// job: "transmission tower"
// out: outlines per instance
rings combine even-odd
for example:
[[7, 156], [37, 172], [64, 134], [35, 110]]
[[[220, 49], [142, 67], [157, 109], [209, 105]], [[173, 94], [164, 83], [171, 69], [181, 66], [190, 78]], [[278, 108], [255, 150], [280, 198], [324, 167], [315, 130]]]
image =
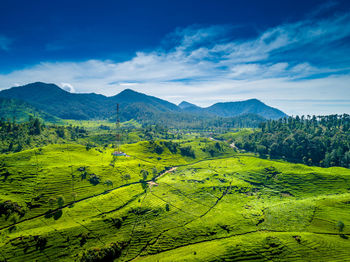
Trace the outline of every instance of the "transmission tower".
[[117, 104], [116, 119], [116, 147], [114, 152], [113, 153], [114, 156], [125, 156], [127, 155], [123, 152], [121, 152], [120, 147], [121, 140], [120, 127], [119, 110], [119, 104]]

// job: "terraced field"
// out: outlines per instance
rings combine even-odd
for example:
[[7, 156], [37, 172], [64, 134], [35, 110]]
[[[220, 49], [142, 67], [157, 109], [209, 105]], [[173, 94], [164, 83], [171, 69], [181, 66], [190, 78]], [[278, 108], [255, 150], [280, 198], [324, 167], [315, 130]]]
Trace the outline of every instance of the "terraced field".
[[[7, 203], [0, 206], [0, 261], [209, 261], [243, 261], [247, 260], [268, 261], [350, 261], [350, 170], [343, 168], [321, 168], [257, 158], [252, 155], [237, 153], [227, 145], [204, 139], [195, 139], [187, 141], [178, 141], [181, 147], [191, 146], [196, 157], [186, 156], [158, 141], [154, 143], [142, 142], [126, 145], [122, 149], [131, 157], [119, 157], [113, 160], [111, 148], [96, 148], [88, 149], [79, 145], [53, 145], [0, 157], [0, 203]], [[218, 150], [214, 152], [207, 149], [217, 146]]]

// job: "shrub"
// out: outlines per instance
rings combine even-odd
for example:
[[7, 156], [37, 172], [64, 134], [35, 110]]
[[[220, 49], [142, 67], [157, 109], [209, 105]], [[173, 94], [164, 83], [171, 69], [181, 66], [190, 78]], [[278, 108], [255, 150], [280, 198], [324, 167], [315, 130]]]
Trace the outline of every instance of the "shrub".
[[114, 226], [118, 229], [122, 226], [122, 220], [118, 218], [113, 218], [111, 219]]
[[8, 217], [9, 216], [14, 213], [16, 213], [21, 217], [25, 215], [25, 211], [24, 211], [23, 207], [21, 207], [17, 202], [13, 202], [10, 200], [6, 200], [8, 201], [0, 202], [0, 216], [4, 215]]
[[108, 261], [112, 261], [117, 258], [120, 257], [123, 246], [121, 244], [117, 243], [111, 243], [109, 246], [100, 248], [97, 247], [86, 250], [80, 257], [80, 261], [83, 262], [91, 262]]
[[178, 143], [175, 143], [171, 141], [165, 141], [164, 144], [169, 150], [170, 152], [174, 154], [177, 153], [177, 149], [179, 145]]
[[103, 183], [108, 186], [113, 186], [113, 182], [111, 180], [107, 180]]
[[156, 152], [158, 154], [162, 154], [164, 150], [163, 147], [159, 146], [161, 145], [155, 144], [154, 148], [154, 152]]
[[186, 156], [190, 157], [195, 158], [195, 153], [191, 146], [186, 146], [184, 147], [180, 147], [180, 151], [182, 156]]
[[47, 239], [45, 237], [39, 236], [35, 236], [34, 239], [36, 243], [35, 246], [36, 246], [36, 250], [40, 249], [39, 250], [41, 251], [44, 250], [47, 244]]
[[100, 176], [99, 178], [96, 174], [92, 173], [93, 174], [90, 174], [89, 182], [93, 185], [95, 186], [101, 182]]

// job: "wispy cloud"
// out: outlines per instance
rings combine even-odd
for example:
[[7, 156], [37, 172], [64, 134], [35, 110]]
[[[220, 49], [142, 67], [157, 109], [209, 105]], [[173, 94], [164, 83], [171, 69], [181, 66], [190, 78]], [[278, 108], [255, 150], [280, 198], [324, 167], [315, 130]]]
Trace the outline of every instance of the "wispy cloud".
[[[321, 107], [322, 103], [304, 102], [304, 108], [296, 107], [290, 102], [284, 104], [279, 102], [286, 98], [297, 100], [304, 99], [327, 99], [338, 100], [350, 95], [348, 84], [350, 80], [350, 48], [344, 41], [350, 37], [350, 14], [343, 14], [326, 19], [314, 18], [294, 23], [285, 24], [269, 29], [250, 39], [237, 39], [234, 32], [240, 28], [228, 25], [218, 25], [206, 27], [193, 26], [186, 28], [179, 28], [167, 36], [159, 47], [150, 52], [137, 52], [133, 58], [123, 62], [92, 60], [81, 62], [68, 62], [52, 63], [44, 62], [29, 68], [0, 75], [0, 86], [4, 88], [12, 86], [19, 81], [23, 84], [35, 81], [41, 81], [59, 83], [69, 83], [78, 92], [94, 92], [112, 95], [127, 87], [175, 101], [188, 100], [204, 106], [217, 101], [241, 100], [255, 97], [279, 107], [289, 113], [313, 113], [317, 114], [330, 113], [330, 107]], [[342, 105], [337, 112], [336, 106], [331, 109], [340, 114], [340, 110], [350, 112], [350, 106], [346, 108]]]
[[7, 51], [10, 49], [10, 46], [13, 41], [12, 39], [2, 35], [0, 35], [0, 50]]

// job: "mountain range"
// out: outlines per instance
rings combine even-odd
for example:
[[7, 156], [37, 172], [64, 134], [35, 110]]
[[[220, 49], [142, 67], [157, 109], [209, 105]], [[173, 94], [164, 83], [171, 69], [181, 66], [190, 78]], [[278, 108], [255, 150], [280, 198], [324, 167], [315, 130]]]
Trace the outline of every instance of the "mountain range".
[[126, 120], [132, 119], [145, 120], [166, 118], [173, 119], [184, 119], [188, 121], [192, 119], [223, 118], [229, 118], [247, 115], [253, 115], [265, 119], [276, 119], [287, 116], [280, 110], [271, 107], [256, 99], [252, 99], [244, 101], [236, 102], [216, 103], [209, 107], [203, 108], [184, 101], [178, 105], [176, 105], [165, 100], [127, 89], [114, 96], [108, 97], [99, 94], [91, 93], [70, 93], [60, 88], [56, 85], [39, 82], [36, 82], [22, 86], [14, 87], [0, 91], [1, 102], [0, 117], [9, 118], [9, 106], [13, 108], [18, 102], [17, 111], [22, 112], [27, 108], [31, 115], [41, 115], [44, 119], [50, 118], [54, 119], [58, 118], [65, 119], [87, 120], [100, 119], [111, 119], [115, 117], [116, 109], [116, 104], [120, 103], [121, 119]]

